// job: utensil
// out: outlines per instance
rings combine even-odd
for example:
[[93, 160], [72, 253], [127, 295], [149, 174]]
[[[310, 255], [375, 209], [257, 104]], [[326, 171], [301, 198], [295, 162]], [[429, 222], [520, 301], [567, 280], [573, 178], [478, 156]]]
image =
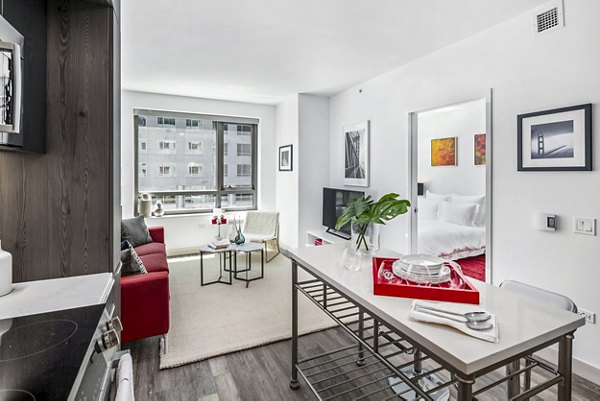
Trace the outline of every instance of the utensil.
[[464, 313], [460, 313], [449, 311], [428, 306], [418, 305], [417, 307], [421, 309], [427, 309], [432, 311], [439, 312], [456, 316], [464, 317], [467, 321], [478, 322], [488, 321], [491, 317], [491, 313], [484, 311], [473, 311]]
[[480, 321], [475, 321], [467, 320], [465, 316], [465, 321], [444, 315], [447, 312], [440, 313], [436, 313], [438, 312], [428, 309], [422, 308], [420, 305], [415, 308], [416, 311], [434, 316], [439, 317], [458, 322], [466, 324], [469, 329], [476, 330], [487, 330], [493, 327], [493, 323], [488, 320]]

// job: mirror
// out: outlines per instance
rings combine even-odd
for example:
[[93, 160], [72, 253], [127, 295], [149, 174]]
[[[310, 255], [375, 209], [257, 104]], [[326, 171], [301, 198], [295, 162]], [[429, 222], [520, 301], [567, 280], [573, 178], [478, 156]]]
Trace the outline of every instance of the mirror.
[[491, 108], [491, 96], [478, 99], [411, 113], [412, 203], [416, 205], [411, 221], [411, 252], [432, 255], [458, 262], [467, 276], [490, 282], [491, 276], [489, 240], [491, 203], [490, 168], [491, 164], [489, 112]]

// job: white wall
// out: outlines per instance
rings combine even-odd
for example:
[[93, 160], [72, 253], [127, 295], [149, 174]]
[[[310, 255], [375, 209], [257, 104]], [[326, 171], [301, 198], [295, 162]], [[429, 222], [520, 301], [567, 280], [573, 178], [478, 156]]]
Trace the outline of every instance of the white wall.
[[[532, 36], [531, 14], [526, 13], [477, 35], [336, 95], [330, 99], [330, 185], [343, 186], [343, 142], [341, 132], [343, 126], [367, 119], [371, 120], [371, 188], [383, 193], [394, 191], [407, 194], [407, 158], [408, 113], [481, 97], [493, 88], [493, 259], [493, 282], [497, 284], [508, 277], [568, 295], [581, 307], [600, 313], [600, 300], [597, 287], [600, 280], [600, 237], [575, 235], [572, 231], [572, 216], [590, 216], [598, 218], [600, 214], [600, 141], [595, 140], [593, 146], [595, 172], [516, 172], [516, 116], [522, 113], [579, 104], [600, 102], [600, 82], [597, 69], [600, 64], [600, 26], [593, 17], [600, 14], [600, 2], [593, 0], [564, 0], [566, 28], [537, 37]], [[578, 330], [575, 336], [574, 355], [585, 364], [600, 368], [600, 325], [589, 325]], [[407, 216], [402, 216], [382, 230], [382, 245], [402, 252], [406, 250]], [[531, 221], [537, 211], [548, 211], [560, 216], [561, 229], [555, 233], [536, 231]], [[594, 119], [600, 122], [600, 107], [594, 107]], [[598, 136], [598, 128], [594, 128], [594, 137]]]
[[300, 171], [299, 192], [299, 216], [298, 233], [300, 245], [306, 244], [306, 230], [322, 228], [322, 188], [328, 186], [329, 178], [329, 144], [328, 135], [329, 113], [329, 98], [300, 94], [299, 99], [299, 162]]
[[[122, 131], [121, 170], [123, 218], [134, 216], [134, 148], [133, 110], [137, 108], [144, 109], [152, 109], [259, 118], [258, 139], [258, 209], [269, 211], [275, 210], [275, 180], [277, 164], [277, 151], [275, 143], [275, 106], [235, 102], [128, 91], [122, 91], [121, 107], [122, 115]], [[182, 248], [196, 247], [211, 240], [217, 234], [217, 228], [210, 225], [210, 216], [206, 215], [185, 216], [153, 218], [148, 220], [148, 225], [164, 225], [168, 247], [171, 251]]]
[[275, 195], [276, 201], [276, 209], [280, 214], [280, 243], [282, 247], [294, 248], [298, 246], [299, 189], [298, 146], [299, 121], [298, 106], [299, 102], [298, 95], [294, 94], [285, 98], [281, 103], [276, 106], [277, 146], [278, 153], [278, 147], [293, 144], [293, 160], [292, 171], [278, 171], [277, 165]]
[[[486, 193], [486, 165], [474, 165], [474, 134], [486, 133], [486, 99], [482, 99], [445, 108], [422, 112], [418, 112], [418, 181], [424, 183], [424, 189], [436, 193], [447, 194], [454, 193], [464, 195], [481, 195]], [[431, 166], [431, 139], [456, 137], [457, 166]]]

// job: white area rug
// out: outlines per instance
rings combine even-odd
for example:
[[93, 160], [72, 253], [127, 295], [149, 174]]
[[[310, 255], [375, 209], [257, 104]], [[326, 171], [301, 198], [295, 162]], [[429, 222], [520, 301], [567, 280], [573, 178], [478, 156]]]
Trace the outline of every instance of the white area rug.
[[[265, 278], [250, 283], [249, 288], [245, 288], [246, 282], [234, 280], [233, 285], [217, 284], [200, 287], [199, 258], [180, 258], [170, 260], [171, 323], [168, 339], [168, 354], [163, 354], [161, 341], [160, 369], [171, 368], [221, 355], [291, 338], [291, 261], [281, 255], [265, 265]], [[299, 326], [301, 335], [335, 326], [336, 324], [303, 295], [299, 293]], [[205, 257], [205, 280], [209, 281], [218, 277], [218, 259], [209, 259]], [[253, 259], [253, 274], [259, 273], [260, 261], [259, 257]], [[243, 266], [243, 256], [239, 256], [238, 267]], [[300, 269], [300, 278], [304, 277], [304, 272]]]

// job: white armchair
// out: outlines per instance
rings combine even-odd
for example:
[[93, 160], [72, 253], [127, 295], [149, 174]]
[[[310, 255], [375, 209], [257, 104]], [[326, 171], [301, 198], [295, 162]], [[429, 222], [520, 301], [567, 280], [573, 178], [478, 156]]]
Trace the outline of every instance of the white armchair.
[[[279, 244], [279, 212], [248, 212], [245, 221], [243, 233], [247, 241], [254, 242], [263, 243], [265, 249], [267, 263], [280, 253]], [[269, 251], [271, 251], [271, 256], [269, 256]]]

